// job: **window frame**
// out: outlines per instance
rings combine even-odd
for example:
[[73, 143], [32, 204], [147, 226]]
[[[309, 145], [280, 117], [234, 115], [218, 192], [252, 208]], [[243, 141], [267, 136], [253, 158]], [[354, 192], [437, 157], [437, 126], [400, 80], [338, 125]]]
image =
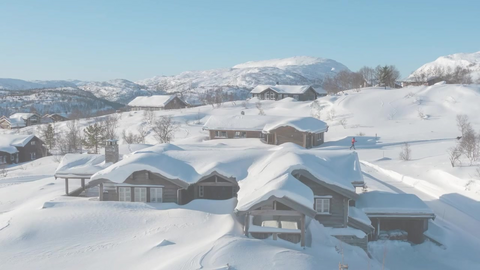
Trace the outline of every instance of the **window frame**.
[[[216, 132], [215, 130], [215, 138], [225, 138], [229, 137], [226, 135], [228, 135], [226, 131], [217, 130]], [[224, 136], [219, 134], [223, 133], [225, 134]]]
[[200, 198], [204, 198], [205, 193], [204, 186], [199, 186], [198, 189], [198, 197]]
[[[131, 202], [132, 200], [131, 188], [129, 187], [118, 187], [118, 201], [127, 202]], [[127, 199], [127, 197], [129, 198], [129, 200], [125, 200]], [[128, 193], [129, 195], [130, 196], [126, 196]], [[125, 191], [129, 190], [128, 191], [128, 192]], [[121, 195], [123, 194], [124, 196]]]
[[[147, 202], [147, 188], [145, 187], [134, 187], [134, 202]], [[144, 200], [139, 200], [143, 197], [141, 195], [145, 195], [144, 196]], [[140, 196], [137, 196], [137, 190], [138, 192]], [[144, 192], [144, 194], [142, 194], [143, 192], [139, 192], [141, 191], [145, 191]]]
[[[163, 188], [161, 187], [154, 187], [156, 188], [151, 187], [149, 193], [150, 191], [150, 202], [157, 203], [163, 203]], [[151, 199], [154, 198], [154, 197], [158, 200], [154, 201]], [[160, 196], [158, 197], [157, 195], [160, 194]], [[155, 196], [151, 196], [154, 194], [155, 194]], [[159, 190], [160, 192], [160, 193], [158, 192]], [[154, 191], [156, 192], [153, 192]], [[159, 198], [159, 200], [158, 199]]]
[[[235, 131], [234, 138], [246, 138], [246, 132], [244, 131]], [[239, 136], [236, 135], [239, 134]]]
[[[315, 198], [314, 203], [315, 201], [314, 208], [318, 215], [330, 215], [331, 213], [331, 201], [332, 197], [330, 196], [315, 196]], [[319, 211], [318, 206], [318, 202], [321, 202], [321, 208]], [[328, 202], [328, 207], [325, 207], [326, 203], [324, 202]]]

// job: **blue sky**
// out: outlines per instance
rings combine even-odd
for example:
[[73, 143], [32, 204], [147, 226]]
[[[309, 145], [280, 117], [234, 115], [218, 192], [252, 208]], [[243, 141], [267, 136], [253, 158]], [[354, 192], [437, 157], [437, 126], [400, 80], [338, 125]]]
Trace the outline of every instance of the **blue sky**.
[[183, 71], [230, 67], [241, 62], [303, 55], [330, 58], [342, 63], [354, 71], [365, 65], [396, 64], [404, 77], [423, 64], [444, 55], [460, 52], [474, 52], [480, 50], [479, 24], [480, 1], [476, 0], [423, 0], [419, 1], [369, 0], [254, 1], [246, 0], [159, 1], [89, 0], [75, 1], [53, 0], [44, 1], [0, 0], [0, 78], [105, 80], [119, 78], [137, 80], [159, 75], [174, 75]]

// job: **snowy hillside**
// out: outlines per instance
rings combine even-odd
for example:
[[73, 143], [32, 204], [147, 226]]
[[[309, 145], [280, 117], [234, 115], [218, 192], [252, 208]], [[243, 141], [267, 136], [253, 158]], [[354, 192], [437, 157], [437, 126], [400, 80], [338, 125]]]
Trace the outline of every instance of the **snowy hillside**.
[[[304, 249], [282, 241], [260, 240], [243, 237], [232, 213], [234, 201], [221, 205], [205, 201], [195, 201], [185, 206], [180, 206], [166, 204], [158, 207], [140, 203], [99, 202], [81, 198], [63, 197], [65, 183], [52, 177], [57, 161], [51, 157], [24, 164], [8, 167], [8, 177], [0, 179], [0, 269], [23, 269], [35, 264], [35, 269], [109, 268], [128, 269], [141, 267], [149, 269], [230, 269], [256, 269], [337, 269], [341, 258], [339, 242], [327, 235], [323, 227], [314, 228], [319, 245]], [[477, 234], [480, 223], [480, 175], [475, 174], [478, 163], [471, 167], [462, 157], [462, 166], [451, 168], [446, 150], [456, 144], [459, 133], [455, 120], [457, 114], [468, 114], [475, 130], [480, 132], [480, 120], [477, 116], [480, 112], [480, 85], [436, 85], [398, 89], [364, 88], [360, 92], [350, 91], [318, 99], [318, 105], [286, 99], [279, 101], [261, 101], [265, 115], [292, 116], [318, 116], [330, 125], [323, 145], [313, 151], [348, 149], [353, 135], [369, 191], [377, 190], [415, 194], [435, 212], [436, 219], [430, 223], [426, 234], [433, 240], [417, 245], [399, 241], [378, 241], [369, 243], [370, 261], [362, 250], [343, 244], [345, 262], [349, 264], [349, 269], [380, 269], [385, 259], [385, 269], [475, 269], [480, 263], [480, 239]], [[237, 149], [271, 147], [253, 139], [218, 140], [205, 141], [209, 134], [201, 128], [211, 115], [259, 115], [253, 98], [247, 105], [227, 103], [218, 108], [208, 106], [186, 109], [154, 112], [158, 115], [171, 115], [180, 125], [173, 142], [177, 145], [198, 143], [207, 148]], [[148, 131], [146, 143], [157, 143], [148, 120], [141, 111], [121, 113], [116, 135], [120, 136], [123, 130], [136, 133], [139, 127], [145, 127]], [[412, 160], [404, 161], [398, 157], [404, 142], [411, 144]], [[84, 127], [96, 121], [92, 118], [80, 120], [80, 126]], [[23, 133], [35, 132], [35, 126], [19, 130]], [[57, 130], [65, 130], [67, 123], [58, 123]]]
[[471, 74], [474, 81], [480, 78], [480, 51], [473, 53], [459, 53], [440, 57], [434, 61], [429, 63], [425, 64], [411, 74], [408, 78], [413, 78], [418, 75], [422, 74], [433, 75], [437, 69], [449, 69], [453, 70], [457, 67], [466, 68], [471, 70], [473, 72]]
[[77, 86], [75, 82], [62, 80], [57, 80], [41, 81], [37, 80], [33, 81], [28, 81], [17, 79], [4, 78], [0, 78], [0, 89], [9, 90], [26, 90], [33, 89], [50, 88], [71, 87], [75, 87]]

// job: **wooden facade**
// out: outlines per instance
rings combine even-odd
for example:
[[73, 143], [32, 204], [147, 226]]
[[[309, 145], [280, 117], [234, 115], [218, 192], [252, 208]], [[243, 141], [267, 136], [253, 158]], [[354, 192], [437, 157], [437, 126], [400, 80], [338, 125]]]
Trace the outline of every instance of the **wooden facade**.
[[251, 131], [231, 130], [209, 130], [209, 137], [211, 140], [214, 139], [227, 139], [246, 138], [262, 138], [263, 136], [262, 131]]
[[259, 93], [252, 93], [252, 97], [257, 97], [258, 99], [265, 100], [280, 100], [284, 98], [290, 97], [296, 100], [301, 101], [306, 101], [313, 100], [317, 99], [318, 95], [318, 93], [311, 87], [310, 87], [303, 93], [278, 93], [275, 91], [269, 88], [265, 89], [263, 92]]
[[31, 161], [48, 155], [48, 151], [45, 147], [43, 142], [38, 137], [34, 136], [30, 141], [29, 141], [22, 147], [18, 146], [14, 147], [19, 151], [16, 153], [9, 153], [0, 151], [0, 163], [8, 163], [6, 164], [21, 163]]
[[200, 199], [219, 200], [223, 200], [230, 199], [236, 197], [239, 189], [237, 182], [234, 178], [227, 178], [215, 172], [199, 180], [197, 183], [196, 183], [189, 186], [187, 190], [183, 191], [182, 196], [182, 204], [186, 204], [193, 200]]
[[9, 164], [18, 163], [18, 152], [16, 153], [11, 153], [0, 151], [0, 164]]

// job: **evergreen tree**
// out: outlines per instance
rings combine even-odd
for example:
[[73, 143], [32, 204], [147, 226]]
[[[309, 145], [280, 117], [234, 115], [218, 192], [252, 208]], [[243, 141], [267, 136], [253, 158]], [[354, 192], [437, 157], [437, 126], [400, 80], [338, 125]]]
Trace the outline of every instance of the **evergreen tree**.
[[82, 140], [83, 143], [87, 149], [94, 149], [94, 153], [98, 155], [98, 150], [99, 146], [103, 145], [104, 140], [103, 136], [104, 132], [104, 127], [102, 124], [96, 123], [94, 124], [89, 126], [84, 129], [84, 137]]
[[48, 147], [50, 150], [54, 147], [56, 143], [56, 139], [55, 132], [54, 128], [52, 124], [49, 124], [40, 129], [40, 137]]

